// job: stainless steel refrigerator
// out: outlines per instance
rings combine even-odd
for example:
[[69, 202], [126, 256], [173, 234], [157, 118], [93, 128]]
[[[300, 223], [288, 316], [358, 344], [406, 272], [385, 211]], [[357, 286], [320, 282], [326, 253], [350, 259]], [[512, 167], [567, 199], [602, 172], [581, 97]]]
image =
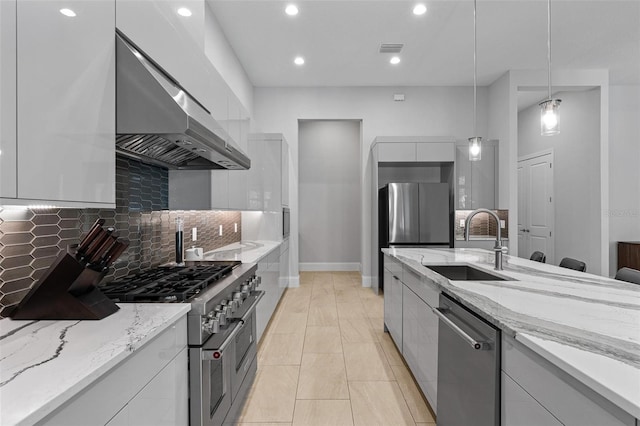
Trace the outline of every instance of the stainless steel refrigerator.
[[[396, 246], [418, 247], [427, 246], [434, 246], [453, 247], [453, 237], [454, 203], [453, 192], [448, 183], [390, 183], [379, 189], [379, 249], [384, 248]], [[383, 253], [379, 250], [379, 288], [383, 290]]]

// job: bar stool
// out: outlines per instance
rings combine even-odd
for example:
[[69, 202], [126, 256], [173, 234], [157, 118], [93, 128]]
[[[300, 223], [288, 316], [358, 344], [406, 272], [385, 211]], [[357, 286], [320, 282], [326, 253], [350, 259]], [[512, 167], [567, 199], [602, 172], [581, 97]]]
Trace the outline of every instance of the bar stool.
[[582, 272], [586, 272], [586, 264], [583, 262], [572, 258], [566, 257], [561, 260], [559, 266], [564, 268], [571, 269]]
[[627, 267], [623, 267], [618, 270], [615, 276], [615, 279], [632, 283], [640, 284], [640, 271]]
[[530, 260], [538, 262], [544, 263], [546, 262], [546, 258], [545, 254], [539, 251], [534, 251], [531, 256], [530, 259]]

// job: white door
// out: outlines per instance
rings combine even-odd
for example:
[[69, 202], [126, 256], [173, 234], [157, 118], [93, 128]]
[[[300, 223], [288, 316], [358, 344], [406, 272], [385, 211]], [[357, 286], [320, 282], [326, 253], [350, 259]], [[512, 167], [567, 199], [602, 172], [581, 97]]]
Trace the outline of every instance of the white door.
[[555, 263], [554, 254], [554, 228], [553, 179], [553, 152], [522, 158], [518, 163], [518, 251], [520, 257], [527, 258], [535, 251], [540, 251], [546, 255], [547, 263]]

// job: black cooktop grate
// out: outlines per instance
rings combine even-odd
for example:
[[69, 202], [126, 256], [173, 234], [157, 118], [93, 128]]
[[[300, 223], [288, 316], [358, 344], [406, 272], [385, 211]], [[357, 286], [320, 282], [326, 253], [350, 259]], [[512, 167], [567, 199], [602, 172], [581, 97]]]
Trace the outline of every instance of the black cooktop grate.
[[101, 292], [111, 299], [121, 302], [159, 302], [166, 303], [187, 301], [228, 274], [240, 262], [227, 262], [223, 264], [182, 267], [177, 266], [156, 268], [110, 282], [100, 287]]

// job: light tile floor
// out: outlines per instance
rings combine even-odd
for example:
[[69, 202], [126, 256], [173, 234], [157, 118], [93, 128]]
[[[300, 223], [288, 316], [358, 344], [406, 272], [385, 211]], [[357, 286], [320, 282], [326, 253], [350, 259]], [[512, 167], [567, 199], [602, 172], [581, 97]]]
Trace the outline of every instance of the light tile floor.
[[434, 419], [389, 335], [383, 332], [383, 298], [374, 294], [371, 289], [361, 287], [361, 274], [354, 272], [301, 272], [300, 277], [300, 288], [287, 289], [258, 349], [258, 372], [240, 416], [238, 425], [249, 426], [268, 425], [329, 425], [333, 426], [346, 425], [435, 425]]

